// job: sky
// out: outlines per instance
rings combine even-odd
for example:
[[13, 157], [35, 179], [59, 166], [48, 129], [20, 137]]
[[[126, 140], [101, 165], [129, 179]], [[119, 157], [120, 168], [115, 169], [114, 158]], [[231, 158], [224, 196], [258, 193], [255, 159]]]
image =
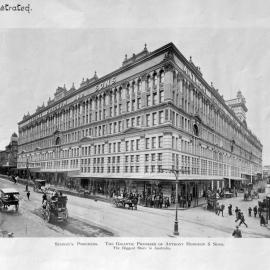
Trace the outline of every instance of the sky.
[[98, 1], [40, 1], [32, 2], [33, 12], [29, 15], [5, 15], [0, 17], [0, 149], [4, 149], [9, 142], [11, 134], [18, 131], [17, 124], [27, 112], [33, 113], [38, 106], [52, 97], [57, 87], [65, 85], [69, 89], [74, 81], [77, 88], [83, 78], [91, 78], [96, 70], [99, 78], [120, 67], [125, 55], [130, 56], [141, 51], [146, 43], [150, 52], [172, 41], [186, 58], [192, 57], [194, 63], [200, 67], [206, 81], [212, 82], [225, 99], [235, 98], [238, 90], [241, 90], [246, 99], [248, 109], [247, 118], [248, 127], [257, 135], [263, 145], [263, 164], [270, 164], [270, 141], [267, 136], [270, 131], [270, 111], [268, 82], [270, 73], [270, 6], [267, 1], [260, 1], [260, 6], [254, 1], [230, 1], [195, 0], [185, 1], [164, 1], [154, 0], [136, 1], [136, 5], [130, 1], [112, 1], [108, 0]]

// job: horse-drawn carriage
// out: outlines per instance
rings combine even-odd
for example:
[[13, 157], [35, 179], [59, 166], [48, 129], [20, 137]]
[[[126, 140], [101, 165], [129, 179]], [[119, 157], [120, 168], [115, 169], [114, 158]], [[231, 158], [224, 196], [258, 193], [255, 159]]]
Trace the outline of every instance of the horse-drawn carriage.
[[35, 179], [34, 182], [33, 191], [41, 193], [45, 191], [46, 188], [45, 187], [46, 181], [44, 180], [39, 179]]
[[48, 222], [55, 221], [62, 222], [66, 222], [68, 218], [68, 211], [66, 206], [67, 202], [67, 196], [60, 196], [57, 194], [52, 195], [54, 196], [47, 195], [47, 200], [45, 200], [42, 207], [43, 209], [43, 218]]
[[127, 198], [129, 197], [117, 197], [113, 199], [113, 204], [117, 207], [126, 208], [127, 205], [128, 207], [128, 209], [132, 209], [133, 211], [133, 209], [137, 210], [137, 207], [138, 201], [137, 197]]
[[18, 211], [19, 205], [19, 193], [16, 189], [12, 188], [4, 188], [0, 190], [0, 211], [4, 210], [8, 210], [9, 205], [10, 206], [14, 206], [15, 211]]

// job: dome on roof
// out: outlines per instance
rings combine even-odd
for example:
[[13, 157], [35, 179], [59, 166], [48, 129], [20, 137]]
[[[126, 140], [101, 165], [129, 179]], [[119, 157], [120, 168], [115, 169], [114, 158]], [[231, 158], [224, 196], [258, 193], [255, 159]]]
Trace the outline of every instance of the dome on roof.
[[16, 133], [14, 132], [11, 137], [10, 140], [11, 144], [13, 142], [18, 142], [18, 137]]
[[242, 94], [243, 93], [239, 90], [237, 93], [237, 97], [239, 98], [243, 97]]

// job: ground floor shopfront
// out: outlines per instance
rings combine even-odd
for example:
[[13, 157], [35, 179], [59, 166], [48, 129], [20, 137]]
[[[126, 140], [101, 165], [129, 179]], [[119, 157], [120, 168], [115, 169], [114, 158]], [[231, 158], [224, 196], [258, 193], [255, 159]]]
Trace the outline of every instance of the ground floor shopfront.
[[[43, 172], [31, 170], [31, 178], [37, 178], [46, 180], [47, 183], [53, 185], [67, 188], [79, 191], [84, 190], [89, 192], [89, 194], [98, 195], [102, 195], [110, 197], [116, 196], [120, 196], [124, 194], [135, 193], [139, 195], [141, 204], [147, 205], [149, 200], [153, 201], [158, 197], [162, 196], [162, 198], [169, 200], [170, 204], [174, 204], [176, 199], [175, 193], [176, 187], [176, 181], [167, 179], [156, 180], [150, 179], [136, 179], [114, 178], [82, 177], [78, 176], [78, 172]], [[230, 179], [226, 178], [216, 179], [180, 179], [178, 182], [178, 200], [183, 207], [193, 206], [197, 206], [202, 198], [204, 198], [208, 190], [215, 191], [219, 191], [223, 189], [230, 189], [232, 192], [241, 188], [244, 182], [239, 179]], [[20, 176], [27, 176], [27, 172], [20, 170]]]
[[[78, 177], [77, 171], [72, 174], [72, 172], [40, 172], [32, 170], [31, 173], [31, 177], [34, 178], [44, 179], [48, 184], [65, 187], [79, 191], [83, 190], [87, 191], [92, 195], [102, 195], [110, 197], [116, 196], [120, 196], [124, 194], [135, 193], [140, 197], [140, 203], [148, 206], [148, 201], [154, 201], [158, 198], [162, 197], [165, 201], [167, 198], [170, 204], [174, 204], [176, 200], [176, 181], [167, 179], [156, 180], [150, 179], [137, 179], [115, 178], [82, 177]], [[205, 196], [207, 190], [220, 190], [228, 186], [225, 179], [216, 179], [212, 180], [204, 179], [180, 179], [178, 182], [178, 200], [183, 207], [196, 206], [199, 204], [199, 200]]]

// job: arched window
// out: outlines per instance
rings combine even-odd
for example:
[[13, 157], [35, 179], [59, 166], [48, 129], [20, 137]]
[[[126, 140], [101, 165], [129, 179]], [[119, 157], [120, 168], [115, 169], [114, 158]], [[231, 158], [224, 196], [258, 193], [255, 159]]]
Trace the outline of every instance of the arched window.
[[173, 73], [173, 84], [175, 85], [177, 82], [177, 75], [175, 71]]
[[61, 140], [59, 136], [58, 138], [57, 136], [55, 144], [58, 145], [62, 144], [61, 143]]
[[194, 124], [193, 127], [193, 132], [195, 136], [199, 136], [199, 130], [197, 124]]
[[132, 84], [132, 91], [131, 89], [133, 95], [135, 92], [135, 81], [133, 81]]
[[119, 91], [119, 100], [121, 100], [122, 96], [122, 88], [120, 86]]
[[138, 81], [138, 91], [141, 91], [142, 86], [142, 82], [140, 78]]
[[130, 94], [130, 84], [127, 84], [126, 92], [127, 96]]
[[100, 96], [99, 99], [99, 108], [101, 108], [102, 102], [102, 96]]
[[234, 138], [231, 142], [231, 152], [235, 151], [234, 150], [235, 143]]
[[149, 74], [147, 77], [147, 82], [146, 80], [147, 87], [151, 87], [150, 86], [151, 79]]
[[90, 110], [92, 110], [92, 98], [90, 101]]

